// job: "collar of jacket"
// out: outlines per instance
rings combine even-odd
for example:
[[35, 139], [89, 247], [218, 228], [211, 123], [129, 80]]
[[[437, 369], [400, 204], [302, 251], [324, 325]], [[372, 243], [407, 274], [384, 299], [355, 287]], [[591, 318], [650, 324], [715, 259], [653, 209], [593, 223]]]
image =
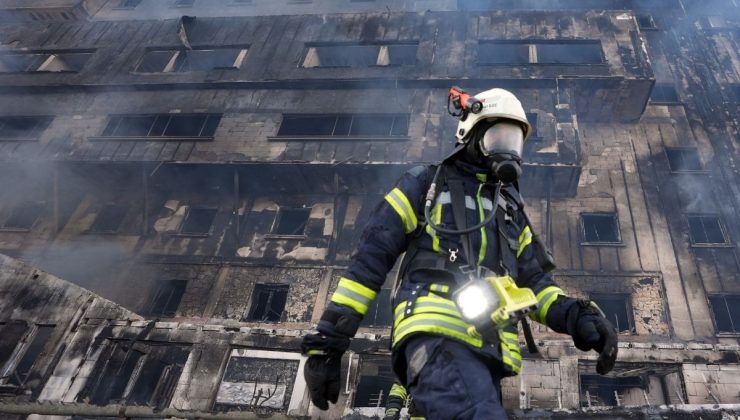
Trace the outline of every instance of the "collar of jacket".
[[486, 169], [469, 163], [458, 159], [454, 161], [454, 165], [461, 174], [467, 175], [474, 176], [481, 182], [486, 182], [491, 176], [490, 171]]

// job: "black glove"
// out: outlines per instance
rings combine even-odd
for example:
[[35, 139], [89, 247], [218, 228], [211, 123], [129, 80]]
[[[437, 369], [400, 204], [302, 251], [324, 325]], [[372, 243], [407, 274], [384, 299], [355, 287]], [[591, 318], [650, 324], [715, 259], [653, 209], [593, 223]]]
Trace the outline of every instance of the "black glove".
[[568, 310], [569, 331], [577, 348], [583, 351], [595, 350], [600, 353], [597, 363], [596, 369], [599, 374], [604, 375], [613, 369], [617, 357], [618, 349], [618, 338], [616, 330], [597, 307], [589, 301], [585, 300], [580, 300]]
[[309, 356], [304, 368], [304, 375], [312, 402], [321, 410], [327, 410], [329, 406], [328, 402], [337, 403], [340, 387], [340, 371], [342, 354], [349, 348], [350, 339], [343, 337], [331, 337], [321, 334], [310, 334], [305, 336], [301, 346], [303, 354]]

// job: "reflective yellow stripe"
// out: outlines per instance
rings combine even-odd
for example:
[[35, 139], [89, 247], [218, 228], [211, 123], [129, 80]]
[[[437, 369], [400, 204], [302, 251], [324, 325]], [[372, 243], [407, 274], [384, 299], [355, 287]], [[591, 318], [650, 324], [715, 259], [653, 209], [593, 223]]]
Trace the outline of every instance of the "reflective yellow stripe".
[[407, 397], [407, 391], [405, 387], [398, 383], [394, 383], [391, 388], [389, 392], [389, 396], [395, 396], [400, 398], [404, 401]]
[[522, 363], [522, 357], [518, 341], [518, 334], [502, 330], [499, 330], [499, 338], [501, 341], [501, 345], [502, 359], [503, 363], [509, 366], [516, 375], [520, 372]]
[[309, 351], [305, 354], [308, 356], [324, 355], [328, 354], [324, 351], [322, 350], [307, 350]]
[[450, 287], [449, 285], [437, 284], [435, 283], [430, 286], [429, 290], [433, 292], [448, 293], [449, 293]]
[[[482, 226], [480, 230], [481, 234], [481, 244], [479, 252], [479, 259], [478, 263], [482, 264], [486, 254], [487, 245], [487, 241], [486, 226]], [[479, 222], [483, 221], [485, 217], [484, 209], [481, 197], [481, 192], [484, 184], [480, 184], [478, 190], [476, 197], [479, 211]]]
[[558, 295], [565, 295], [565, 293], [559, 288], [555, 286], [549, 286], [538, 293], [536, 297], [538, 301], [538, 307], [537, 311], [531, 313], [530, 317], [536, 321], [545, 324], [546, 322], [546, 318], [549, 308], [556, 299]]
[[406, 302], [399, 303], [394, 310], [394, 328], [398, 326], [406, 317], [418, 314], [427, 313], [439, 313], [455, 317], [461, 320], [461, 315], [453, 301], [437, 297], [425, 296], [420, 296], [416, 301], [411, 314], [405, 314]]
[[470, 325], [459, 319], [444, 315], [435, 313], [428, 314], [420, 314], [409, 317], [402, 320], [394, 331], [393, 340], [393, 347], [408, 335], [413, 333], [422, 332], [442, 335], [456, 339], [478, 348], [482, 347], [482, 339], [470, 336], [467, 332]]
[[338, 286], [331, 299], [332, 302], [350, 307], [357, 312], [363, 315], [367, 312], [369, 306], [375, 298], [378, 293], [371, 289], [355, 281], [342, 277], [339, 282]]
[[531, 244], [533, 235], [529, 226], [526, 226], [523, 230], [518, 239], [519, 245], [518, 251], [515, 257], [519, 257], [526, 247]]
[[[440, 239], [435, 230], [431, 228], [431, 226], [427, 224], [425, 229], [432, 239], [432, 247], [435, 252], [439, 252], [440, 248]], [[433, 220], [435, 224], [439, 225], [441, 223], [442, 205], [437, 203], [432, 210], [430, 215]]]
[[385, 199], [394, 209], [398, 213], [402, 220], [406, 233], [409, 233], [415, 230], [417, 225], [417, 219], [413, 208], [404, 193], [398, 188], [394, 188], [391, 192], [386, 195]]

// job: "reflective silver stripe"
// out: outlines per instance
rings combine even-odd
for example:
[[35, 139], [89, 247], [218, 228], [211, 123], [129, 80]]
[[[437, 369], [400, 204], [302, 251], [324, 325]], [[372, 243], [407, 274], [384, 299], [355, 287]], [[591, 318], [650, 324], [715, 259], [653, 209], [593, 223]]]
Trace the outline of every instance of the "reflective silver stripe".
[[461, 334], [467, 335], [467, 328], [452, 323], [446, 322], [442, 320], [436, 319], [426, 319], [414, 320], [412, 319], [396, 330], [393, 336], [402, 336], [405, 331], [418, 326], [435, 326], [455, 331]]
[[[437, 204], [451, 204], [451, 197], [449, 192], [446, 191], [439, 194], [436, 201]], [[466, 203], [466, 208], [472, 210], [476, 210], [477, 208], [474, 197], [466, 196], [465, 199]], [[489, 199], [484, 197], [482, 200], [483, 204], [483, 208], [490, 211], [493, 207], [492, 201]]]
[[540, 313], [549, 308], [544, 308], [543, 303], [547, 302], [553, 295], [558, 294], [562, 294], [561, 290], [553, 290], [546, 294], [543, 298], [538, 301], [538, 308], [535, 314], [536, 320], [542, 323], [546, 322], [545, 321], [546, 313]]
[[366, 306], [370, 306], [372, 300], [345, 287], [339, 286], [334, 293], [341, 295], [345, 297], [353, 300]]
[[[447, 304], [440, 302], [421, 302], [417, 301], [414, 306], [413, 314], [424, 313], [434, 313], [432, 312], [423, 312], [419, 309], [430, 308], [437, 308], [449, 310], [453, 314], [444, 313], [445, 315], [450, 316], [455, 316], [461, 319], [461, 316], [455, 304]], [[399, 306], [396, 311], [396, 317], [400, 317], [403, 315], [408, 316], [412, 314], [405, 314], [405, 305]]]

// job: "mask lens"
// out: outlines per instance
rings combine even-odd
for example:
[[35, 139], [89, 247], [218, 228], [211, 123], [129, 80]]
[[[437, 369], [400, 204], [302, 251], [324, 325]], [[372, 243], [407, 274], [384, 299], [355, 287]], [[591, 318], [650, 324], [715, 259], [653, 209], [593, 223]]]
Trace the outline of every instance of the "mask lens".
[[499, 122], [488, 129], [485, 133], [481, 141], [481, 148], [484, 154], [488, 156], [498, 153], [509, 153], [521, 157], [524, 138], [524, 131], [518, 124], [507, 122]]

